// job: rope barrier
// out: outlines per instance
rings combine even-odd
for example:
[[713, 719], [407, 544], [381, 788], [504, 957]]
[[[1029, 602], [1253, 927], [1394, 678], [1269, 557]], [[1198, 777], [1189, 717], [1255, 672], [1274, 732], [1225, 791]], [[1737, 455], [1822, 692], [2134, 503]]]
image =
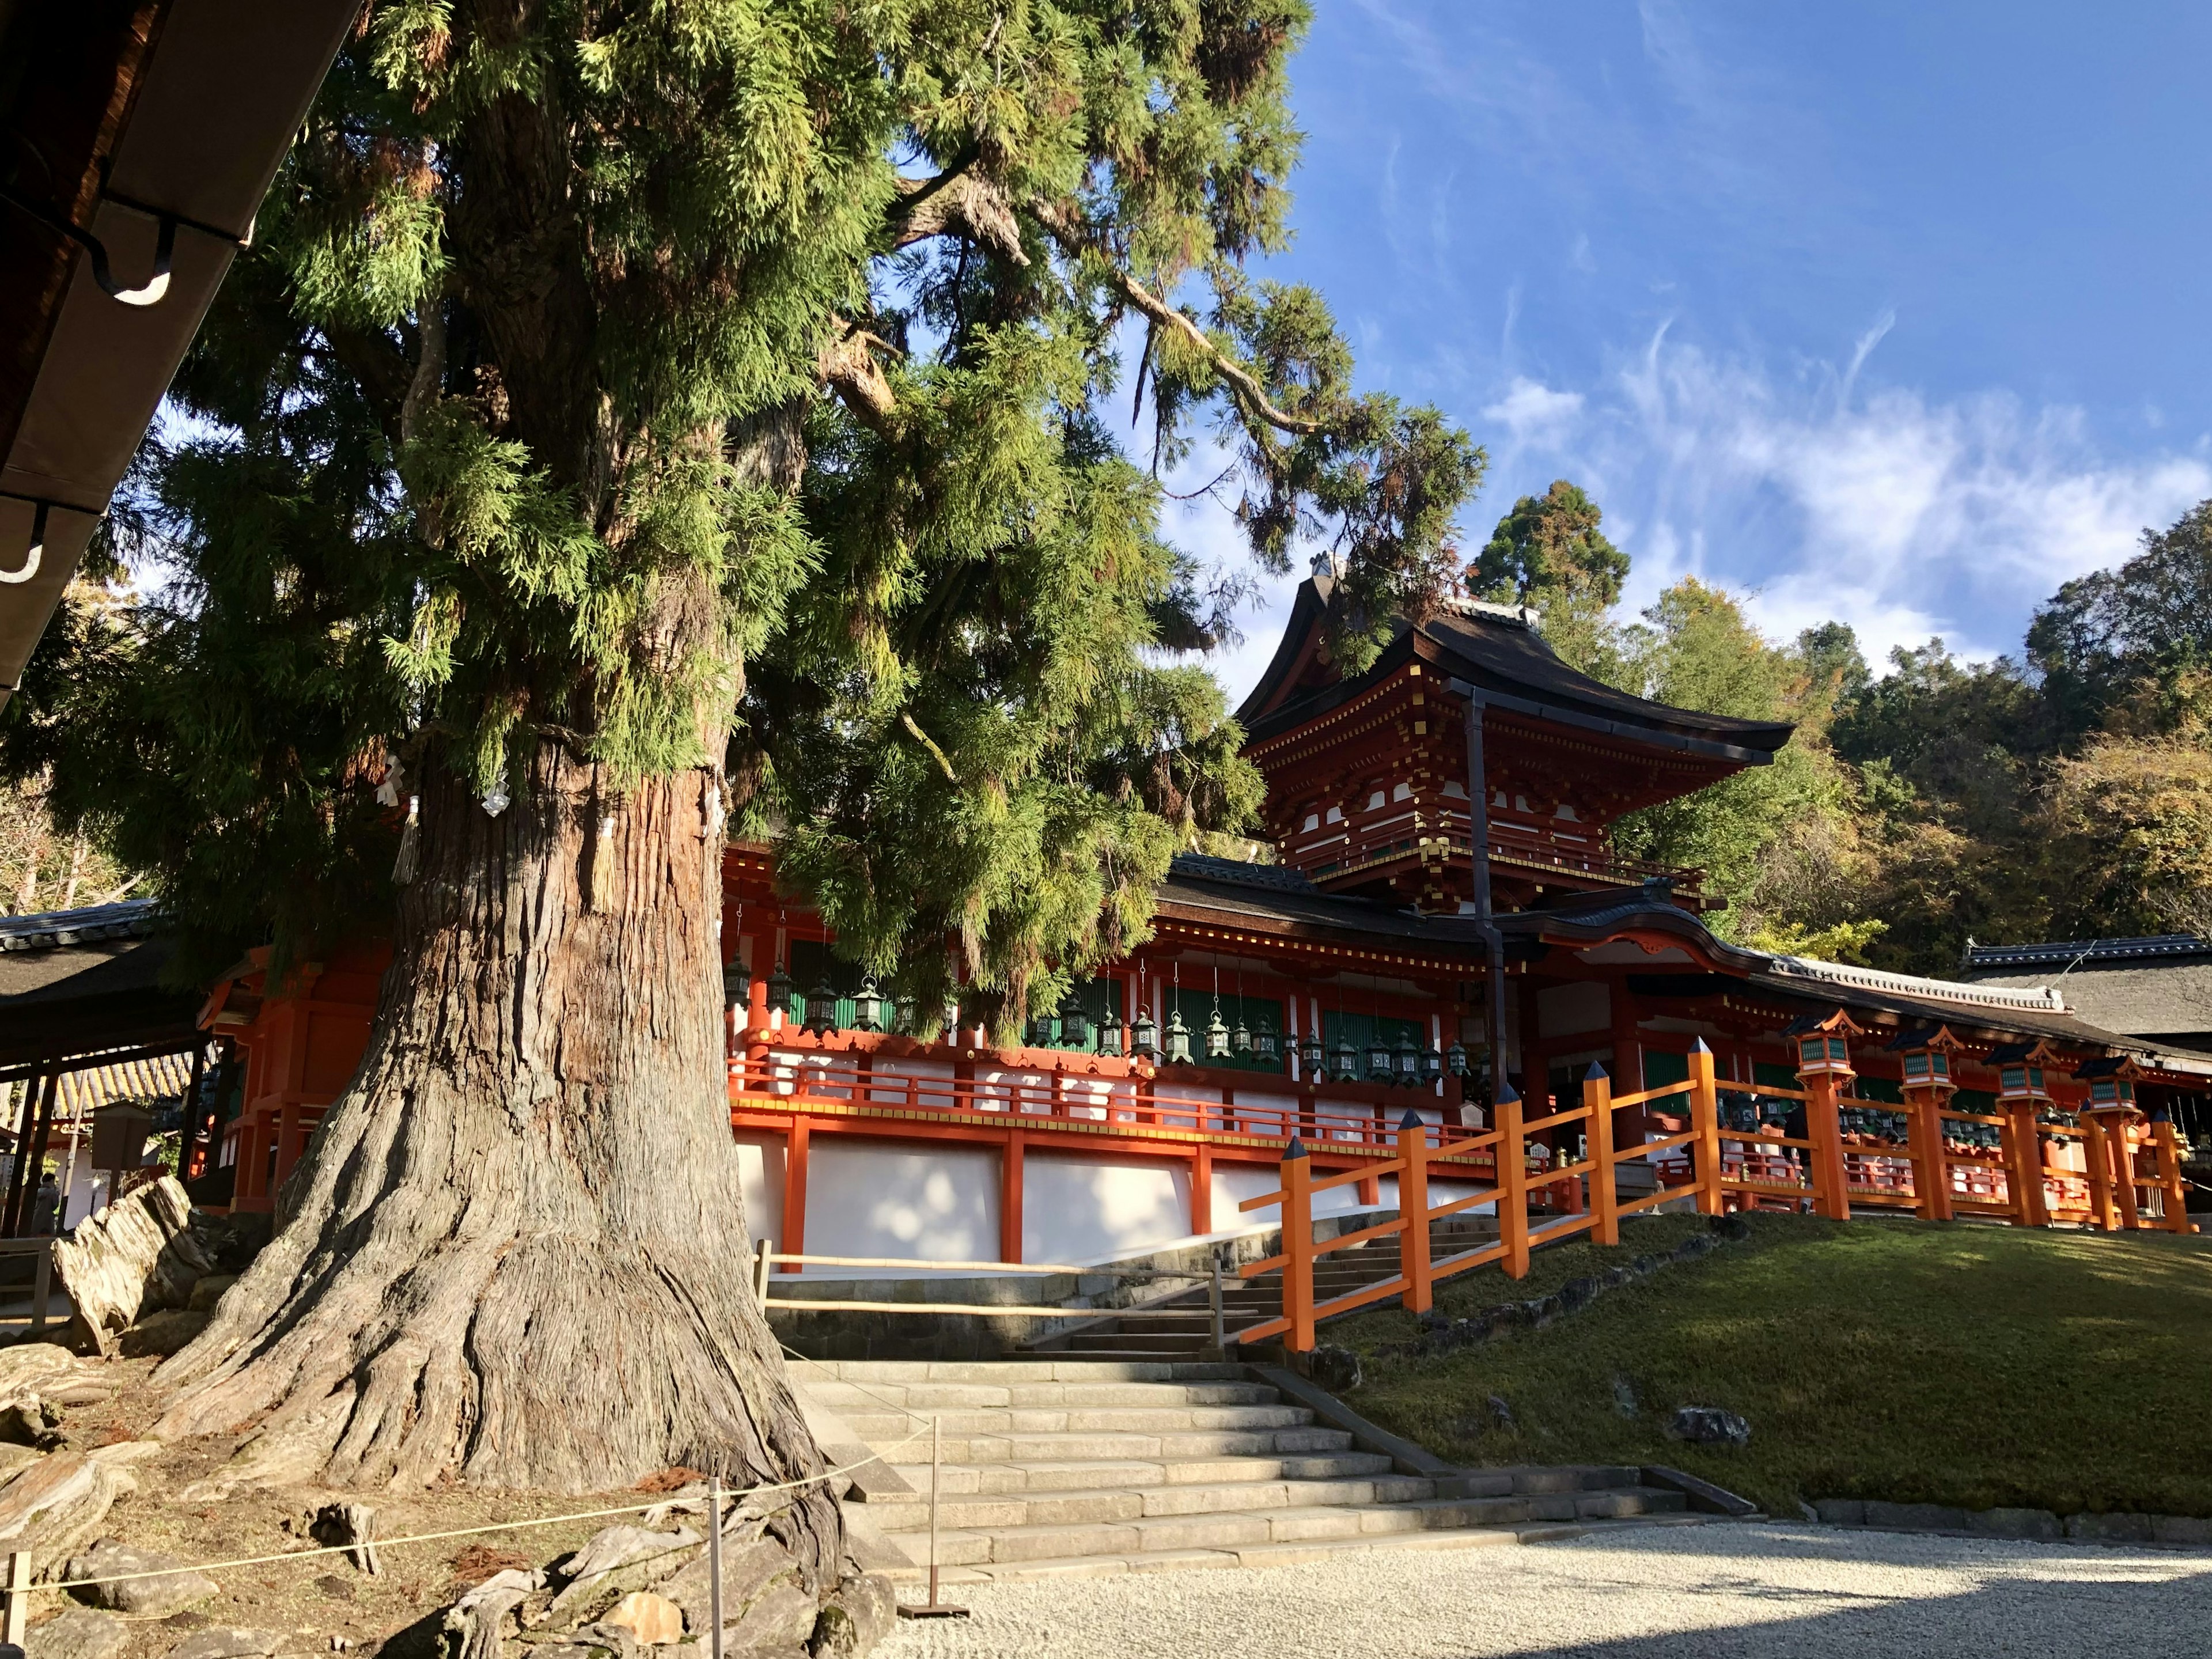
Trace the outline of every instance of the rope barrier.
[[[355, 1544], [327, 1546], [224, 1561], [179, 1565], [161, 1569], [48, 1583], [24, 1587], [26, 1590], [60, 1590], [167, 1576], [186, 1571], [208, 1572], [351, 1553], [372, 1543], [376, 1549], [562, 1524], [580, 1521], [646, 1513], [677, 1500], [663, 1498], [655, 1502], [598, 1510], [494, 1523], [419, 1534], [362, 1540]], [[872, 1453], [869, 1458], [796, 1480], [769, 1484], [725, 1495], [740, 1500], [779, 1492], [796, 1490], [848, 1474], [878, 1460], [878, 1454]], [[898, 1450], [928, 1432], [926, 1425], [886, 1450]]]

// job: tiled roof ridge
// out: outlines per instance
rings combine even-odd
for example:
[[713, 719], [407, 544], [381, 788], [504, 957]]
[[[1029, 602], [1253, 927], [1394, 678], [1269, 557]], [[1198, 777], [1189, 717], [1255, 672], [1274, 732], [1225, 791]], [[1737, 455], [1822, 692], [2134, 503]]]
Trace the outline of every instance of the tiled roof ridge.
[[2058, 1013], [2069, 1012], [2063, 996], [2054, 988], [2008, 988], [1934, 979], [1791, 955], [1769, 955], [1775, 972], [1877, 991], [1883, 991], [1966, 1005]]
[[1171, 861], [1170, 874], [1176, 877], [1319, 896], [1321, 891], [1303, 872], [1282, 866], [1227, 859], [1211, 854], [1188, 852], [1176, 854]]
[[112, 939], [143, 937], [152, 932], [157, 915], [157, 902], [147, 898], [68, 909], [0, 917], [0, 951], [15, 952], [56, 948]]

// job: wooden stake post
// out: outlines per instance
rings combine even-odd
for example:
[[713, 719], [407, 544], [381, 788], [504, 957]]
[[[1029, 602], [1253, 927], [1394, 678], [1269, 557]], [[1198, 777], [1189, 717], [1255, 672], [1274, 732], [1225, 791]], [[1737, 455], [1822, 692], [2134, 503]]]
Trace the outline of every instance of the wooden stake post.
[[2163, 1218], [2160, 1224], [2167, 1231], [2184, 1234], [2195, 1231], [2188, 1218], [2185, 1187], [2176, 1133], [2171, 1121], [2160, 1119], [2149, 1125], [2156, 1158], [2155, 1180], [2163, 1195]]
[[2032, 1104], [2018, 1103], [2004, 1109], [2007, 1121], [2004, 1129], [2008, 1180], [2012, 1191], [2013, 1218], [2016, 1225], [2046, 1226], [2051, 1222], [2044, 1179], [2045, 1162], [2043, 1142], [2035, 1108]]
[[1281, 1237], [1284, 1244], [1283, 1298], [1285, 1313], [1290, 1321], [1289, 1346], [1293, 1352], [1309, 1352], [1315, 1345], [1314, 1294], [1314, 1265], [1310, 1159], [1302, 1142], [1294, 1137], [1286, 1147], [1282, 1164]]
[[1498, 1138], [1495, 1147], [1496, 1207], [1503, 1249], [1502, 1267], [1509, 1278], [1526, 1277], [1531, 1256], [1527, 1205], [1528, 1186], [1522, 1102], [1509, 1085], [1501, 1085], [1495, 1105], [1495, 1125]]
[[32, 1558], [28, 1552], [12, 1552], [8, 1555], [4, 1622], [0, 1624], [0, 1639], [20, 1649], [25, 1639], [32, 1574]]
[[1610, 1079], [1601, 1066], [1593, 1063], [1586, 1073], [1583, 1086], [1583, 1104], [1588, 1115], [1584, 1127], [1592, 1168], [1589, 1177], [1594, 1238], [1600, 1246], [1613, 1247], [1620, 1243], [1619, 1199], [1615, 1176], [1615, 1156]]
[[1695, 1135], [1695, 1173], [1698, 1212], [1711, 1216], [1723, 1214], [1724, 1206], [1723, 1176], [1715, 1060], [1704, 1041], [1698, 1038], [1688, 1056], [1692, 1128]]
[[1948, 1166], [1944, 1146], [1945, 1127], [1942, 1114], [1942, 1096], [1936, 1089], [1906, 1089], [1909, 1152], [1913, 1174], [1916, 1212], [1922, 1219], [1947, 1221], [1953, 1218]]
[[1401, 1122], [1396, 1139], [1401, 1165], [1399, 1173], [1399, 1210], [1404, 1226], [1400, 1237], [1401, 1271], [1407, 1282], [1401, 1300], [1406, 1311], [1419, 1314], [1432, 1307], [1427, 1165], [1430, 1153], [1425, 1125], [1416, 1111], [1409, 1109]]
[[1808, 1139], [1812, 1143], [1811, 1159], [1815, 1212], [1830, 1219], [1848, 1220], [1850, 1215], [1846, 1163], [1844, 1152], [1837, 1086], [1832, 1075], [1814, 1073], [1806, 1079]]

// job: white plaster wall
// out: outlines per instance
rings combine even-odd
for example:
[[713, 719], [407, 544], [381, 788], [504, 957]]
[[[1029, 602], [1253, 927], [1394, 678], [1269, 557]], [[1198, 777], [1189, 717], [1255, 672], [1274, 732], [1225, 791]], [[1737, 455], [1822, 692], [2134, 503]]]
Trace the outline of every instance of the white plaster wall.
[[1134, 1253], [1190, 1236], [1190, 1185], [1188, 1167], [1179, 1161], [1116, 1162], [1101, 1158], [1040, 1155], [1032, 1151], [1024, 1160], [1024, 1261], [1078, 1263]]
[[1264, 1127], [1271, 1131], [1279, 1121], [1295, 1127], [1299, 1103], [1297, 1097], [1247, 1091], [1240, 1087], [1237, 1090], [1234, 1110], [1240, 1119], [1240, 1127], [1245, 1127], [1244, 1115], [1249, 1112], [1263, 1112], [1268, 1115]]
[[[943, 1109], [955, 1105], [955, 1094], [950, 1087], [930, 1088], [932, 1083], [949, 1085], [955, 1074], [951, 1062], [915, 1058], [878, 1061], [873, 1067], [867, 1097], [872, 1103], [905, 1105], [911, 1099], [919, 1106]], [[910, 1085], [908, 1079], [920, 1080]]]
[[808, 1254], [995, 1261], [1000, 1255], [999, 1154], [988, 1148], [918, 1147], [824, 1136], [810, 1143], [805, 1234]]
[[[1217, 1232], [1249, 1226], [1279, 1224], [1280, 1218], [1279, 1204], [1243, 1212], [1237, 1207], [1243, 1200], [1279, 1189], [1279, 1173], [1274, 1166], [1218, 1165], [1213, 1173], [1212, 1218]], [[1313, 1212], [1317, 1218], [1364, 1208], [1358, 1196], [1358, 1182], [1347, 1182], [1313, 1195]], [[1381, 1184], [1382, 1207], [1393, 1207], [1395, 1203], [1395, 1181], [1385, 1178]]]
[[757, 1243], [763, 1237], [781, 1241], [782, 1201], [786, 1165], [785, 1142], [781, 1137], [758, 1132], [738, 1131], [737, 1137], [740, 1163], [742, 1191], [750, 1236]]

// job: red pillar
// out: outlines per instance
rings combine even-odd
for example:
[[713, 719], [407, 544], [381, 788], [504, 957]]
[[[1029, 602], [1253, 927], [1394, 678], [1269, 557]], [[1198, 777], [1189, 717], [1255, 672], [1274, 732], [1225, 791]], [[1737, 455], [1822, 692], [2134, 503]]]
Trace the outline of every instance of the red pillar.
[[1009, 1130], [1002, 1156], [1001, 1182], [1000, 1261], [1016, 1264], [1023, 1261], [1024, 1147], [1025, 1137], [1020, 1129]]
[[[806, 1119], [794, 1115], [787, 1135], [781, 1232], [778, 1253], [804, 1254], [809, 1127]], [[799, 1263], [779, 1264], [779, 1271], [793, 1274], [800, 1271]]]

